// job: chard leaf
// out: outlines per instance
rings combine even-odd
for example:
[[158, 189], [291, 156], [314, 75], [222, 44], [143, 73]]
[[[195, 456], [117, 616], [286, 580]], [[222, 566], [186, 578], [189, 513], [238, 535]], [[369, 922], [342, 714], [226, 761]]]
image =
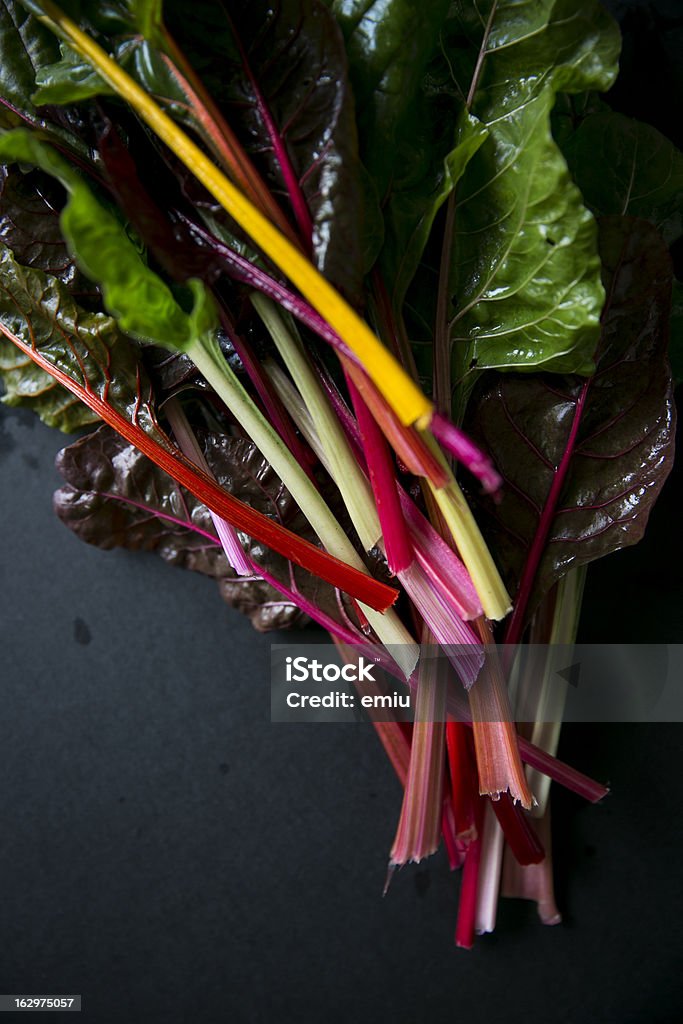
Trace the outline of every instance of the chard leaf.
[[667, 357], [668, 323], [671, 299], [671, 267], [665, 245], [653, 227], [643, 220], [611, 217], [601, 223], [601, 252], [607, 296], [594, 377], [505, 374], [490, 375], [470, 403], [467, 430], [492, 457], [505, 482], [500, 505], [478, 498], [494, 554], [509, 581], [520, 581], [514, 613], [519, 630], [542, 596], [564, 573], [641, 539], [650, 511], [673, 464], [675, 419], [671, 373]]
[[418, 267], [438, 210], [456, 185], [468, 160], [487, 134], [486, 128], [465, 112], [464, 102], [454, 101], [449, 88], [448, 62], [439, 48], [439, 36], [449, 5], [440, 1], [430, 4], [427, 16], [414, 4], [401, 0], [378, 3], [329, 1], [346, 40], [350, 75], [356, 99], [361, 156], [370, 171], [381, 198], [384, 221], [384, 241], [379, 258], [380, 270], [396, 311], [400, 311], [408, 287]]
[[274, 5], [263, 0], [231, 0], [223, 6], [204, 1], [195, 4], [189, 24], [184, 4], [166, 4], [170, 31], [182, 28], [182, 41], [194, 67], [220, 105], [254, 161], [285, 208], [289, 209], [321, 272], [352, 299], [360, 300], [363, 269], [368, 260], [368, 236], [378, 234], [377, 202], [362, 175], [358, 157], [355, 118], [348, 80], [344, 45], [333, 17], [315, 0], [282, 0]]
[[[169, 215], [165, 200], [164, 164], [154, 159], [156, 155], [152, 149], [136, 150], [138, 164], [129, 151], [130, 141], [126, 144], [112, 121], [104, 114], [101, 119], [102, 129], [98, 132], [97, 147], [110, 188], [126, 218], [160, 266], [173, 281], [184, 282], [190, 277], [199, 277], [207, 283], [215, 280], [222, 273], [215, 256], [205, 246], [200, 246], [184, 223]], [[155, 198], [149, 191], [154, 188]]]
[[[439, 160], [431, 159], [413, 179], [407, 171], [411, 166], [410, 161], [405, 161], [403, 174], [393, 182], [385, 210], [385, 242], [379, 259], [385, 282], [389, 283], [395, 308], [400, 309], [420, 263], [438, 211], [456, 187], [471, 159], [487, 137], [489, 129], [463, 109], [454, 130], [454, 146]], [[426, 116], [421, 122], [426, 126], [430, 122]]]
[[37, 69], [35, 76], [35, 86], [31, 98], [34, 104], [38, 106], [51, 104], [60, 105], [79, 103], [100, 95], [109, 95], [113, 92], [92, 65], [78, 54], [65, 42], [60, 42], [61, 60]]
[[0, 137], [0, 158], [31, 163], [57, 178], [67, 190], [69, 197], [60, 217], [61, 230], [84, 272], [101, 286], [106, 307], [114, 314], [124, 332], [175, 350], [183, 350], [199, 337], [208, 334], [217, 327], [217, 315], [210, 296], [199, 280], [189, 282], [194, 305], [188, 314], [181, 308], [170, 288], [146, 263], [121, 222], [96, 199], [84, 179], [49, 146], [24, 129], [17, 129]]
[[[22, 352], [4, 337], [0, 337], [0, 378], [4, 387], [3, 402], [10, 406], [21, 406], [31, 409], [48, 426], [70, 433], [83, 427], [99, 421], [100, 417], [92, 411], [52, 377], [33, 362], [30, 357]], [[0, 309], [3, 300], [0, 296]]]
[[671, 246], [683, 233], [683, 155], [669, 140], [653, 127], [611, 111], [607, 110], [587, 116], [562, 145], [571, 173], [587, 204], [597, 214], [618, 214], [636, 216], [648, 220], [658, 228], [667, 243]]
[[[61, 281], [72, 295], [87, 294], [90, 288], [76, 268], [66, 249], [60, 232], [58, 210], [62, 198], [53, 180], [35, 170], [26, 176], [15, 169], [0, 168], [0, 244], [13, 252], [17, 263], [49, 272]], [[33, 409], [47, 425], [69, 432], [98, 421], [99, 417], [4, 337], [0, 337], [0, 374], [5, 390], [3, 401], [12, 406], [19, 405]]]
[[604, 295], [601, 285], [595, 223], [583, 203], [550, 130], [550, 115], [558, 90], [569, 93], [609, 87], [616, 75], [619, 38], [617, 27], [596, 1], [578, 5], [571, 0], [540, 0], [532, 5], [514, 0], [490, 0], [478, 5], [455, 5], [448, 26], [448, 46], [454, 78], [462, 94], [471, 96], [471, 112], [488, 130], [487, 138], [468, 163], [457, 190], [450, 282], [452, 301], [451, 340], [455, 381], [461, 382], [472, 366], [590, 373]]
[[80, 273], [67, 249], [60, 229], [59, 214], [63, 201], [63, 191], [55, 180], [36, 169], [24, 174], [17, 167], [0, 167], [0, 243], [13, 251], [16, 261], [22, 265], [42, 270], [58, 278], [73, 295], [92, 299], [95, 294], [94, 286]]
[[[448, 0], [433, 0], [424, 8], [410, 0], [327, 0], [345, 38], [351, 79], [356, 101], [362, 157], [376, 184], [381, 200], [385, 198], [405, 157], [418, 166], [430, 160], [428, 148], [432, 140], [419, 130], [423, 124], [417, 116], [420, 109], [421, 80], [437, 45], [439, 34], [449, 6]], [[411, 136], [415, 145], [412, 154], [409, 148]], [[419, 173], [414, 165], [413, 178]]]
[[[216, 579], [225, 601], [248, 615], [257, 629], [264, 630], [301, 625], [306, 618], [296, 605], [259, 578], [236, 578], [224, 554], [206, 507], [106, 425], [61, 451], [56, 464], [66, 483], [54, 495], [54, 506], [59, 517], [80, 539], [105, 549], [117, 547], [155, 552], [171, 564], [200, 572]], [[245, 498], [251, 506], [304, 536], [314, 537], [304, 517], [253, 444], [246, 439], [207, 434], [203, 446], [210, 467], [221, 485]], [[292, 589], [293, 585], [308, 599], [339, 620], [340, 609], [334, 588], [299, 570], [281, 556], [243, 534], [241, 540], [250, 557]]]
[[[168, 447], [168, 442], [158, 426], [150, 397], [150, 388], [134, 347], [121, 333], [113, 317], [83, 310], [59, 280], [40, 271], [19, 265], [9, 249], [3, 249], [0, 255], [0, 321], [10, 334], [21, 340], [28, 349], [38, 349], [44, 361], [75, 380], [130, 421], [138, 424], [148, 434]], [[37, 397], [46, 390], [45, 378], [28, 375], [25, 387], [17, 386], [17, 397], [26, 397], [34, 381]], [[5, 342], [2, 350], [5, 366], [11, 357], [6, 355]], [[29, 354], [22, 350], [21, 354], [28, 360]], [[58, 409], [63, 400], [57, 399]], [[63, 416], [70, 415], [66, 408]]]
[[12, 0], [0, 0], [0, 95], [17, 110], [35, 120], [37, 116], [34, 106], [29, 98], [34, 90], [35, 77], [38, 70], [56, 61], [59, 49], [56, 37], [19, 3]]

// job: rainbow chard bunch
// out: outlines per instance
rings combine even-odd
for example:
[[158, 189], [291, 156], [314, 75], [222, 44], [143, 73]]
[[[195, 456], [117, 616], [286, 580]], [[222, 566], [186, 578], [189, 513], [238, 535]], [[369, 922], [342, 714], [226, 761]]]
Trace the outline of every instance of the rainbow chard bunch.
[[[655, 130], [613, 113], [600, 97], [616, 79], [619, 31], [596, 0], [373, 2], [350, 0], [197, 0], [193, 3], [118, 0], [105, 4], [1, 1], [0, 6], [0, 367], [7, 403], [29, 405], [47, 423], [68, 432], [92, 427], [58, 455], [64, 485], [54, 497], [57, 515], [89, 544], [155, 550], [167, 560], [215, 577], [223, 597], [265, 630], [312, 620], [329, 632], [346, 658], [368, 642], [415, 692], [417, 722], [377, 721], [376, 730], [406, 790], [389, 866], [421, 860], [444, 842], [453, 868], [462, 868], [457, 943], [493, 928], [498, 892], [537, 900], [542, 921], [555, 923], [548, 810], [550, 778], [598, 801], [606, 789], [555, 759], [558, 726], [515, 728], [502, 666], [482, 655], [491, 642], [574, 643], [588, 562], [639, 539], [673, 460], [674, 409], [668, 351], [672, 277], [667, 249], [682, 232], [683, 160]], [[456, 670], [472, 711], [470, 723], [449, 718], [437, 663], [420, 657], [420, 644], [457, 645]]]

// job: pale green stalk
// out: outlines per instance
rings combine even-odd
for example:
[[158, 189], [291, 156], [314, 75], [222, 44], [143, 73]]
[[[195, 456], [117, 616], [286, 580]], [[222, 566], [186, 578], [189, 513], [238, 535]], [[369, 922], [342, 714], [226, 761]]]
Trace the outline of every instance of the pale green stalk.
[[371, 551], [381, 539], [382, 532], [370, 486], [354, 455], [338, 420], [306, 357], [294, 325], [287, 323], [277, 306], [268, 297], [252, 292], [251, 300], [276, 346], [301, 396], [326, 455], [330, 473], [337, 484], [352, 521], [365, 550]]
[[[530, 739], [533, 744], [554, 756], [557, 752], [568, 688], [568, 682], [559, 674], [570, 664], [578, 627], [587, 568], [583, 566], [567, 573], [557, 584], [556, 601], [549, 635], [541, 637], [535, 634], [533, 624], [530, 640], [532, 645], [541, 643], [548, 645], [541, 669], [541, 676], [532, 681], [525, 675], [520, 685], [520, 703], [526, 699], [525, 689], [531, 684], [537, 687], [535, 719]], [[549, 777], [527, 766], [527, 779], [537, 802], [530, 812], [537, 818], [542, 817], [547, 807], [551, 781]]]
[[301, 396], [288, 376], [274, 360], [267, 358], [262, 361], [262, 366], [271, 381], [277, 394], [310, 447], [325, 469], [333, 479], [332, 467], [326, 452], [315, 429], [312, 418]]
[[489, 619], [497, 621], [505, 617], [512, 607], [510, 598], [478, 526], [461, 490], [440, 448], [429, 434], [425, 432], [421, 435], [449, 476], [449, 480], [443, 487], [437, 488], [428, 480], [428, 486], [452, 535], [461, 558], [469, 572], [482, 604], [484, 612]]
[[[186, 353], [233, 414], [287, 488], [324, 546], [329, 553], [369, 575], [367, 568], [309, 477], [253, 402], [228, 365], [216, 340], [203, 338], [187, 347]], [[392, 609], [382, 614], [360, 603], [364, 614], [381, 642], [392, 647], [391, 653], [408, 678], [418, 661], [419, 648]]]

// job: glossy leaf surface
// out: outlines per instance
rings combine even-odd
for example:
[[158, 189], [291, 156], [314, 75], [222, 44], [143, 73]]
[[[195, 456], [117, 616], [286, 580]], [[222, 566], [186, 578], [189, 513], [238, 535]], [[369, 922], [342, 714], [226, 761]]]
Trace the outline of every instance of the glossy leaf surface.
[[575, 4], [572, 0], [543, 0], [533, 3], [494, 0], [480, 5], [457, 5], [450, 24], [454, 80], [462, 95], [470, 98], [471, 113], [488, 128], [487, 138], [471, 159], [458, 186], [450, 281], [452, 302], [451, 337], [454, 381], [462, 383], [473, 367], [534, 369], [541, 367], [559, 372], [590, 373], [599, 331], [599, 317], [603, 302], [595, 224], [570, 176], [550, 129], [550, 114], [558, 91], [607, 90], [616, 75], [619, 40], [617, 28], [598, 3]]
[[521, 580], [517, 590], [530, 612], [550, 586], [568, 571], [641, 539], [651, 509], [673, 464], [675, 412], [667, 353], [672, 271], [664, 243], [650, 224], [634, 219], [607, 218], [600, 232], [607, 298], [595, 376], [587, 380], [572, 376], [500, 374], [489, 379], [472, 401], [468, 429], [493, 458], [505, 482], [500, 505], [481, 499], [479, 503], [492, 547], [512, 586]]
[[666, 137], [649, 125], [610, 111], [605, 111], [589, 115], [563, 144], [563, 149], [573, 176], [590, 208], [599, 214], [618, 214], [641, 217], [648, 220], [658, 228], [667, 244], [671, 244], [683, 234], [683, 155]]

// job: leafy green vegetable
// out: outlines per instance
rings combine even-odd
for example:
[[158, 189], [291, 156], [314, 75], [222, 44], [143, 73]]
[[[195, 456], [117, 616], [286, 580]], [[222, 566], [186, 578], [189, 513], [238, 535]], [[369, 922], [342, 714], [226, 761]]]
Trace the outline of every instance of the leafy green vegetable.
[[617, 28], [597, 2], [577, 5], [571, 0], [541, 0], [533, 4], [490, 1], [482, 5], [457, 5], [448, 28], [454, 80], [463, 97], [469, 96], [472, 114], [488, 128], [488, 136], [470, 160], [458, 187], [450, 280], [452, 302], [451, 339], [455, 382], [463, 382], [473, 366], [528, 369], [540, 367], [560, 372], [590, 373], [604, 295], [601, 287], [595, 225], [582, 200], [550, 131], [550, 114], [558, 91], [571, 92], [609, 88], [616, 74], [619, 39]]
[[[20, 266], [7, 248], [0, 253], [0, 319], [6, 328], [27, 346], [38, 350], [45, 361], [75, 380], [167, 447], [168, 441], [158, 426], [149, 393], [149, 384], [134, 346], [120, 331], [113, 317], [83, 310], [59, 280], [38, 270]], [[10, 380], [16, 397], [26, 397], [34, 380], [37, 393], [47, 387], [42, 377], [35, 377], [25, 364], [23, 371], [26, 381]], [[60, 396], [55, 410], [63, 409], [63, 416], [69, 415]], [[3, 361], [6, 366], [10, 360], [3, 345]]]
[[29, 98], [34, 90], [36, 71], [54, 62], [57, 58], [59, 47], [55, 36], [35, 18], [25, 10], [24, 6], [12, 0], [1, 0], [0, 5], [0, 95], [16, 109], [33, 119], [37, 117], [35, 109]]
[[487, 134], [486, 128], [467, 114], [461, 101], [454, 101], [449, 88], [448, 60], [441, 51], [440, 32], [450, 5], [439, 0], [431, 4], [428, 17], [413, 3], [402, 0], [391, 0], [387, 3], [362, 3], [331, 0], [330, 5], [346, 39], [351, 79], [356, 97], [361, 157], [370, 170], [382, 202], [385, 237], [378, 263], [395, 309], [399, 312], [424, 250], [438, 210], [455, 187], [468, 160]]
[[4, 338], [0, 338], [0, 378], [4, 386], [3, 402], [10, 406], [20, 406], [32, 409], [46, 425], [70, 433], [80, 428], [99, 421], [99, 417], [51, 376]]
[[[92, 286], [80, 274], [67, 251], [59, 227], [58, 210], [61, 200], [59, 189], [50, 178], [36, 171], [24, 175], [16, 169], [0, 169], [0, 242], [13, 252], [16, 262], [24, 266], [43, 270], [57, 277], [75, 298], [91, 299]], [[32, 408], [46, 424], [69, 432], [96, 421], [100, 418], [4, 337], [0, 337], [0, 373], [5, 389], [3, 400], [8, 404]]]
[[217, 328], [217, 316], [212, 302], [201, 282], [194, 280], [189, 283], [194, 301], [191, 313], [184, 313], [170, 289], [156, 273], [150, 269], [129, 237], [123, 224], [97, 200], [83, 178], [50, 147], [26, 130], [17, 129], [0, 137], [0, 156], [8, 160], [30, 162], [58, 179], [68, 191], [69, 199], [60, 216], [61, 228], [72, 250], [77, 253], [79, 264], [90, 277], [101, 285], [106, 307], [116, 316], [124, 332], [176, 350], [182, 350]]
[[[384, 279], [390, 283], [392, 299], [396, 308], [400, 309], [421, 260], [439, 210], [454, 190], [462, 177], [469, 162], [488, 136], [488, 128], [463, 109], [454, 131], [454, 146], [439, 160], [439, 150], [428, 149], [438, 158], [427, 166], [423, 175], [414, 180], [405, 175], [394, 182], [385, 212], [386, 243], [381, 253], [380, 264]], [[423, 289], [424, 283], [421, 279], [415, 287]], [[408, 161], [403, 167], [411, 168]]]
[[83, 102], [96, 96], [111, 94], [111, 90], [100, 76], [87, 61], [80, 57], [67, 43], [60, 42], [61, 60], [37, 69], [35, 77], [36, 88], [31, 97], [34, 104], [38, 106], [52, 104], [58, 105]]
[[401, 162], [409, 153], [410, 142], [419, 151], [416, 155], [419, 161], [430, 161], [430, 155], [423, 150], [424, 140], [414, 138], [415, 130], [420, 128], [421, 99], [420, 94], [421, 80], [437, 45], [440, 30], [449, 7], [449, 0], [432, 0], [427, 11], [409, 0], [327, 0], [345, 37], [351, 79], [357, 106], [357, 118], [363, 159], [374, 180], [380, 199], [384, 199], [397, 174], [401, 176]]
[[652, 507], [671, 468], [674, 451], [675, 412], [667, 348], [667, 329], [671, 299], [671, 271], [666, 247], [653, 227], [640, 220], [607, 217], [600, 230], [607, 299], [595, 374], [591, 379], [510, 374], [491, 376], [472, 400], [467, 428], [494, 459], [506, 483], [498, 506], [482, 499], [478, 502], [488, 521], [490, 542], [510, 581], [519, 581], [517, 606], [525, 618], [546, 591], [569, 570], [641, 539]]
[[44, 271], [58, 278], [74, 296], [88, 302], [97, 297], [95, 288], [79, 271], [66, 247], [59, 225], [59, 211], [63, 201], [63, 190], [52, 178], [35, 169], [25, 174], [16, 167], [0, 168], [0, 242], [13, 251], [16, 260], [23, 265]]
[[[473, 667], [511, 601], [444, 454], [448, 451], [494, 487], [500, 480], [475, 444], [442, 414], [469, 408], [470, 430], [496, 460], [506, 481], [500, 502], [475, 498], [517, 598], [504, 639], [517, 642], [536, 607], [535, 638], [552, 638], [567, 609], [569, 570], [638, 539], [672, 462], [675, 412], [666, 353], [671, 277], [665, 245], [681, 235], [681, 158], [654, 130], [612, 114], [595, 95], [613, 84], [619, 47], [617, 30], [595, 0], [480, 1], [316, 0], [197, 0], [192, 6], [172, 0], [65, 1], [72, 23], [51, 0], [23, 3], [75, 49], [45, 47], [45, 27], [6, 2], [0, 10], [5, 98], [0, 128], [31, 120], [40, 130], [0, 134], [0, 156], [13, 164], [0, 181], [0, 330], [12, 345], [0, 347], [8, 401], [32, 404], [48, 422], [74, 426], [79, 413], [57, 378], [108, 424], [62, 452], [57, 510], [68, 527], [92, 544], [156, 550], [170, 562], [207, 573], [261, 628], [293, 622], [306, 612], [345, 644], [371, 639], [399, 646], [395, 664], [410, 678], [419, 655], [410, 628], [425, 622], [424, 640], [467, 641]], [[452, 822], [463, 785], [444, 779], [444, 722], [434, 721], [411, 747], [396, 723], [376, 723], [404, 778], [421, 778], [409, 805], [416, 857], [437, 847], [442, 831], [454, 863], [463, 856]], [[465, 743], [454, 760], [472, 792], [525, 794], [514, 726], [478, 720], [474, 688], [475, 750]], [[484, 838], [466, 848], [465, 938], [490, 915], [480, 896], [496, 889]], [[543, 855], [520, 814], [498, 814], [510, 848], [528, 864]], [[402, 604], [359, 554], [377, 543], [402, 589]], [[386, 353], [366, 325], [306, 260], [307, 256], [374, 322], [399, 359]], [[339, 354], [347, 385], [318, 358], [318, 337]], [[171, 395], [166, 414], [179, 446], [156, 423], [155, 404]], [[299, 337], [284, 324], [272, 301], [295, 314], [307, 327]], [[242, 545], [264, 578], [235, 580], [227, 561], [248, 574]], [[622, 214], [602, 226], [602, 284], [594, 211]], [[492, 708], [505, 706], [502, 674], [490, 672]], [[434, 388], [432, 404], [410, 378], [416, 366]], [[400, 455], [398, 470], [378, 431], [380, 424]], [[681, 353], [678, 300], [671, 352]], [[447, 551], [453, 580], [432, 564]], [[484, 610], [475, 632], [461, 621]], [[81, 52], [117, 91], [114, 99]], [[582, 791], [598, 799], [605, 788], [584, 784]], [[254, 311], [262, 316], [281, 359], [275, 353]], [[571, 596], [573, 633], [580, 587]], [[421, 510], [396, 485], [399, 474]], [[383, 485], [367, 488], [365, 470]]]
[[573, 177], [579, 187], [588, 206], [596, 213], [631, 215], [650, 220], [658, 229], [669, 246], [683, 234], [683, 154], [655, 128], [617, 113], [606, 110], [586, 117], [575, 132], [563, 141], [563, 150]]

